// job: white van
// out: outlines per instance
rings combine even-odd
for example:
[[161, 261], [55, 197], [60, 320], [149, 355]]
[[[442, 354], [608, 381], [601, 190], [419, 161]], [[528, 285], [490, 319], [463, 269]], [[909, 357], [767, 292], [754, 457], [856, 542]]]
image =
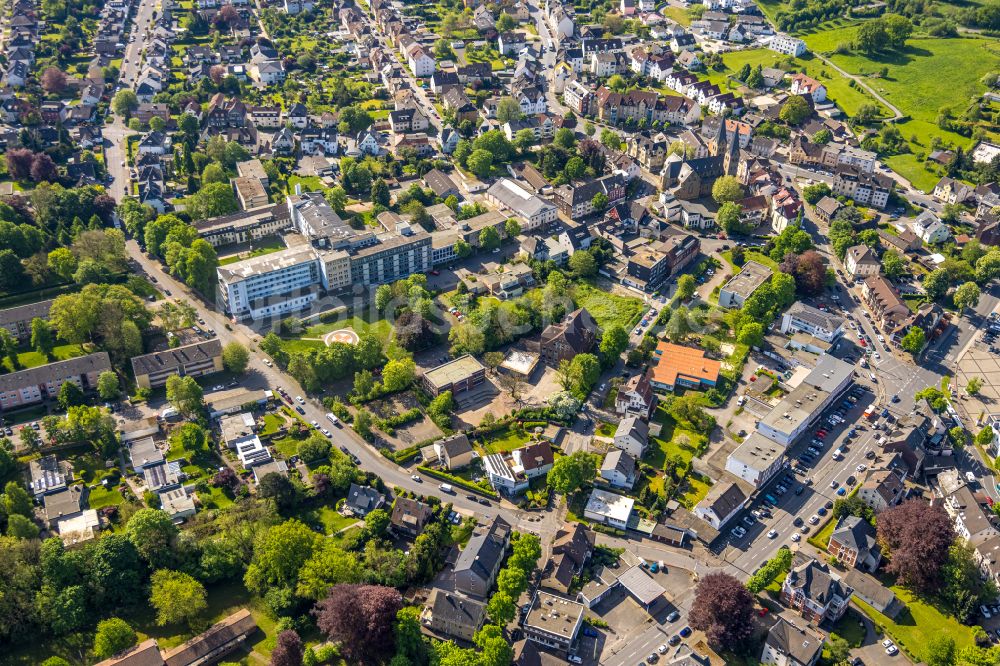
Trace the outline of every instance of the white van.
[[439, 488], [442, 492], [446, 493], [451, 494], [454, 492], [453, 488], [450, 484], [445, 483], [441, 484], [440, 484]]
[[340, 427], [339, 421], [337, 417], [332, 413], [328, 413], [327, 412], [326, 417], [334, 426]]
[[168, 421], [176, 419], [180, 417], [179, 411], [173, 407], [166, 407], [161, 413], [161, 418]]
[[833, 451], [831, 455], [834, 460], [840, 460], [843, 456], [843, 452], [841, 448], [838, 448]]

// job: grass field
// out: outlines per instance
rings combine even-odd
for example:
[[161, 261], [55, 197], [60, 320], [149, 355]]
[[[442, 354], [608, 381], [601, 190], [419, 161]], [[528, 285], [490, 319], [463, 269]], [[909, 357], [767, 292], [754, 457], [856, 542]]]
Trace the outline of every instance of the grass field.
[[392, 335], [392, 326], [390, 322], [384, 319], [379, 319], [371, 322], [364, 318], [355, 316], [328, 323], [321, 323], [309, 326], [305, 330], [303, 337], [317, 338], [336, 330], [347, 328], [351, 329], [360, 334], [367, 332], [372, 333], [385, 344]]
[[[20, 370], [32, 368], [57, 361], [64, 360], [81, 356], [86, 353], [82, 346], [65, 344], [54, 347], [50, 358], [33, 350], [25, 349], [18, 353], [18, 361]], [[3, 358], [2, 364], [6, 371], [13, 371], [9, 358]]]
[[808, 538], [808, 542], [817, 548], [826, 551], [831, 536], [836, 527], [837, 521], [831, 517], [815, 534]]
[[[834, 53], [838, 45], [853, 40], [857, 28], [856, 24], [815, 33], [804, 37], [811, 50], [828, 55], [833, 62], [850, 73], [863, 76], [876, 73], [884, 67], [888, 68], [888, 76], [884, 78], [869, 78], [866, 83], [900, 109], [908, 118], [898, 126], [914, 152], [930, 153], [933, 136], [958, 146], [969, 147], [970, 139], [937, 127], [937, 116], [942, 107], [952, 107], [955, 116], [960, 116], [971, 102], [986, 90], [980, 80], [985, 74], [995, 69], [1000, 55], [1000, 43], [993, 39], [967, 37], [954, 39], [913, 37], [903, 51], [893, 51], [871, 57], [858, 53]], [[916, 155], [911, 154], [891, 157], [887, 161], [892, 168], [914, 182], [917, 187], [928, 190], [938, 179], [936, 174], [928, 173]], [[830, 98], [836, 98], [836, 91], [830, 90]]]
[[[745, 262], [754, 261], [770, 268], [776, 272], [778, 269], [778, 263], [774, 261], [768, 256], [761, 253], [755, 250], [747, 250], [745, 253]], [[721, 253], [723, 257], [733, 270], [738, 272], [741, 268], [736, 266], [732, 260], [732, 251], [728, 250]]]
[[512, 428], [508, 428], [491, 434], [482, 438], [481, 443], [482, 447], [487, 454], [506, 452], [519, 448], [528, 442], [529, 438], [528, 433], [520, 434]]
[[683, 494], [677, 497], [678, 501], [687, 509], [693, 509], [708, 493], [711, 487], [710, 483], [705, 480], [708, 477], [702, 477], [692, 472], [686, 480], [687, 486]]
[[627, 331], [638, 322], [646, 307], [639, 299], [622, 296], [601, 290], [587, 283], [576, 283], [573, 289], [573, 298], [578, 307], [587, 309], [602, 329], [614, 323], [622, 324]]
[[859, 608], [891, 637], [901, 649], [903, 648], [926, 663], [925, 650], [931, 638], [942, 635], [954, 639], [956, 651], [974, 644], [971, 628], [962, 624], [953, 617], [944, 615], [936, 608], [906, 589], [892, 584], [889, 588], [906, 607], [893, 620], [883, 615], [856, 597], [853, 600]]
[[[792, 60], [792, 70], [803, 72], [822, 82], [827, 88], [829, 96], [847, 115], [854, 115], [863, 104], [874, 104], [880, 108], [883, 114], [888, 115], [888, 111], [873, 97], [862, 90], [853, 88], [848, 85], [849, 79], [829, 68], [811, 54], [807, 54], [802, 57]], [[724, 88], [729, 75], [734, 75], [747, 63], [753, 68], [760, 64], [763, 68], [774, 67], [788, 59], [784, 56], [768, 49], [750, 49], [727, 53], [722, 56], [727, 69], [723, 71], [708, 70], [708, 79]]]
[[219, 259], [219, 265], [227, 265], [241, 260], [264, 255], [286, 249], [285, 245], [281, 238], [276, 236], [272, 236], [254, 242], [254, 246], [252, 250], [227, 256]]

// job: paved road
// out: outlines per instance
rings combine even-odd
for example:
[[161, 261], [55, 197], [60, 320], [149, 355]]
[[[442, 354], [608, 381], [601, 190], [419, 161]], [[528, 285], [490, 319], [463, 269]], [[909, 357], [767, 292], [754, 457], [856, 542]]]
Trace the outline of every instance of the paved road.
[[859, 77], [846, 71], [821, 54], [814, 52], [817, 57], [825, 64], [831, 67], [843, 76], [852, 80], [860, 87], [870, 93], [876, 99], [893, 112], [894, 116], [890, 119], [885, 119], [885, 122], [894, 122], [902, 118], [904, 114], [899, 109], [870, 87], [866, 81]]

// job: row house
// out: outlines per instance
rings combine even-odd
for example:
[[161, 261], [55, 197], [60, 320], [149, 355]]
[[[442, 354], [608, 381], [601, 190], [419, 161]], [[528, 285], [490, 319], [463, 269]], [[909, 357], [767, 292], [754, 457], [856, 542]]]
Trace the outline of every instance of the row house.
[[880, 275], [873, 275], [864, 280], [862, 287], [862, 298], [875, 320], [883, 330], [893, 329], [910, 316], [910, 311], [907, 305], [899, 296], [895, 289], [887, 279]]
[[848, 165], [840, 164], [836, 167], [834, 179], [831, 188], [835, 196], [845, 196], [859, 203], [883, 210], [888, 203], [889, 197], [893, 190], [895, 181], [887, 176], [876, 173], [868, 173]]
[[527, 115], [535, 115], [547, 113], [548, 110], [546, 97], [544, 91], [539, 87], [535, 85], [520, 85], [516, 84], [512, 86], [511, 92], [513, 97], [520, 105], [522, 114]]
[[223, 93], [218, 93], [212, 97], [203, 119], [204, 126], [209, 130], [219, 130], [229, 128], [238, 128], [246, 126], [247, 114], [247, 108], [242, 101], [236, 98], [226, 98]]
[[618, 175], [609, 175], [584, 183], [563, 185], [555, 190], [555, 202], [560, 211], [572, 219], [577, 220], [587, 216], [596, 211], [592, 201], [597, 194], [603, 194], [607, 197], [609, 205], [613, 206], [624, 200], [626, 192], [626, 183], [624, 178]]

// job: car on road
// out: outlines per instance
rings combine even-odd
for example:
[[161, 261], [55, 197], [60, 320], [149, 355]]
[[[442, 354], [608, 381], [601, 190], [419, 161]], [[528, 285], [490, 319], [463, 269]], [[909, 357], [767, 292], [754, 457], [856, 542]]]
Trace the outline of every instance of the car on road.
[[422, 478], [418, 475], [417, 474], [413, 474], [410, 478], [414, 481], [420, 483], [422, 482]]
[[328, 438], [332, 438], [332, 432], [325, 428], [321, 428], [321, 432]]
[[662, 644], [657, 648], [657, 652], [660, 654], [665, 654], [668, 648], [667, 644]]
[[838, 496], [842, 496], [846, 495], [846, 488], [842, 487], [838, 489], [836, 493]]
[[799, 533], [793, 533], [791, 536], [791, 541], [796, 542], [800, 541], [800, 537], [801, 538]]
[[652, 664], [657, 662], [659, 658], [659, 655], [655, 653], [649, 653], [651, 654], [647, 656], [646, 661], [648, 664]]
[[839, 482], [833, 479], [830, 483], [830, 487], [831, 489], [835, 489], [839, 487]]
[[775, 529], [771, 529], [767, 534], [768, 538], [772, 539], [776, 538], [778, 533]]
[[295, 396], [295, 400], [300, 404], [304, 404], [304, 399], [300, 396], [296, 395], [298, 396]]

